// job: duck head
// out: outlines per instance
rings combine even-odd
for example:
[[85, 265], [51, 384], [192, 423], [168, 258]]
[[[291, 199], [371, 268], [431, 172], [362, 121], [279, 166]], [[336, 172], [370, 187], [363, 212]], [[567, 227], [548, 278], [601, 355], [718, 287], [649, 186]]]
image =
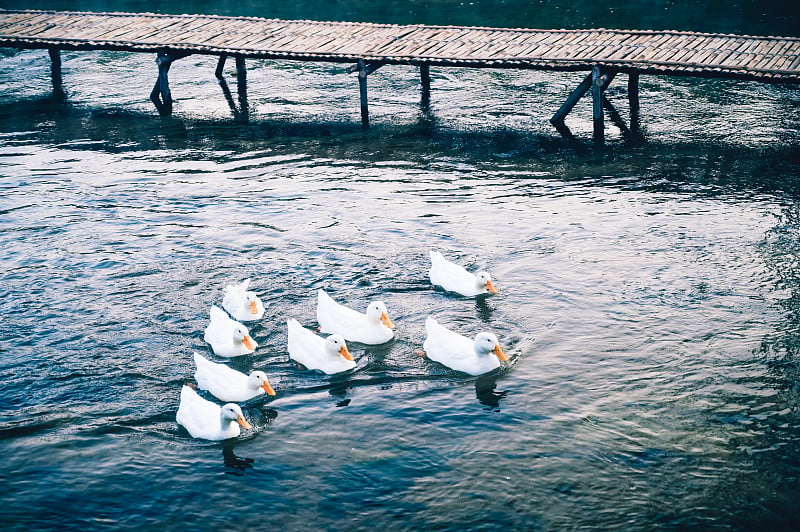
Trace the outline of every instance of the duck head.
[[325, 347], [326, 353], [332, 356], [340, 356], [349, 361], [353, 361], [354, 360], [347, 347], [344, 338], [338, 334], [334, 334], [325, 339]]
[[253, 340], [249, 335], [247, 329], [240, 325], [237, 325], [233, 331], [233, 338], [235, 343], [243, 343], [246, 348], [251, 351], [255, 350], [256, 346]]
[[389, 317], [387, 308], [382, 301], [374, 301], [367, 308], [366, 315], [371, 321], [380, 322], [389, 329], [395, 328], [395, 326]]
[[238, 423], [243, 429], [251, 429], [252, 427], [245, 419], [240, 407], [234, 403], [229, 403], [221, 406], [220, 417], [221, 425], [225, 426], [227, 423], [234, 422]]
[[499, 344], [498, 338], [493, 333], [483, 332], [477, 335], [475, 339], [474, 346], [475, 351], [479, 356], [493, 354], [501, 361], [508, 361], [507, 357], [503, 352]]
[[489, 273], [484, 271], [479, 271], [481, 272], [476, 273], [477, 285], [479, 289], [484, 290], [488, 293], [498, 293], [493, 283], [493, 281]]
[[276, 395], [274, 390], [268, 381], [267, 377], [265, 373], [261, 371], [253, 371], [249, 376], [247, 380], [247, 384], [248, 388], [252, 389], [256, 389], [260, 388], [264, 390], [265, 393], [272, 396]]
[[249, 311], [253, 316], [258, 315], [257, 298], [256, 294], [253, 292], [245, 292], [245, 301], [247, 308], [248, 306]]

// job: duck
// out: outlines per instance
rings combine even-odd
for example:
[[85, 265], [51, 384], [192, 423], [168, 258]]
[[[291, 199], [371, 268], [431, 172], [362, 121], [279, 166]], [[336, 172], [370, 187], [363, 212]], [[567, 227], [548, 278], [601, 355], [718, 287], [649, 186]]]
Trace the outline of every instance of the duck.
[[224, 290], [222, 306], [234, 319], [241, 321], [250, 321], [259, 320], [263, 317], [265, 310], [262, 302], [255, 292], [248, 290], [250, 279], [246, 279], [241, 283], [237, 285], [227, 285]]
[[373, 301], [368, 305], [365, 313], [361, 313], [334, 301], [324, 290], [320, 289], [318, 293], [316, 313], [321, 332], [340, 335], [347, 341], [358, 342], [364, 344], [374, 345], [386, 343], [394, 337], [394, 323], [389, 319], [387, 307], [382, 301]]
[[287, 320], [288, 336], [288, 349], [290, 358], [311, 370], [320, 370], [327, 374], [334, 374], [350, 370], [356, 366], [355, 362], [346, 345], [345, 339], [340, 334], [333, 334], [324, 339], [313, 332], [305, 328], [295, 318], [291, 318]]
[[238, 437], [242, 428], [249, 430], [253, 427], [246, 421], [240, 407], [234, 403], [228, 403], [221, 406], [203, 398], [193, 389], [189, 385], [184, 385], [181, 390], [180, 403], [176, 416], [176, 421], [186, 429], [192, 437], [207, 440], [218, 441]]
[[233, 357], [240, 356], [254, 352], [258, 344], [250, 337], [248, 329], [240, 323], [232, 319], [219, 307], [212, 305], [210, 309], [210, 321], [205, 330], [204, 341], [210, 344], [215, 354], [224, 357]]
[[276, 394], [263, 371], [254, 371], [247, 375], [225, 365], [210, 361], [195, 351], [193, 355], [196, 367], [194, 376], [200, 389], [208, 391], [218, 399], [225, 402], [243, 402], [265, 394], [272, 396]]
[[440, 324], [433, 317], [428, 317], [425, 324], [427, 336], [423, 344], [425, 355], [430, 359], [440, 363], [454, 370], [476, 376], [490, 372], [501, 366], [501, 361], [507, 363], [508, 359], [501, 348], [497, 336], [489, 332], [481, 332], [472, 340], [448, 329]]
[[489, 273], [485, 271], [480, 271], [474, 274], [469, 272], [463, 267], [447, 260], [439, 251], [430, 250], [431, 267], [429, 273], [429, 277], [432, 284], [440, 287], [447, 291], [457, 293], [467, 297], [472, 297], [485, 294], [496, 294], [497, 290]]

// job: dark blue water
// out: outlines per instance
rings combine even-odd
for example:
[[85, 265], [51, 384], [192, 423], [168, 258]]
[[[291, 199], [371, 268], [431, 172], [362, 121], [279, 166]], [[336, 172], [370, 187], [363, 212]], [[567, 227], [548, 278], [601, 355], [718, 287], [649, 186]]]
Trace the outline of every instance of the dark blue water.
[[[213, 75], [215, 58], [189, 57], [173, 64], [174, 118], [160, 119], [147, 99], [155, 68], [150, 56], [109, 52], [64, 52], [65, 105], [49, 100], [49, 58], [37, 50], [0, 55], [0, 450], [0, 523], [9, 530], [225, 529], [344, 530], [797, 530], [800, 483], [800, 261], [800, 95], [796, 87], [741, 82], [642, 77], [642, 118], [646, 143], [628, 145], [611, 126], [606, 150], [582, 149], [561, 138], [546, 121], [583, 74], [435, 69], [430, 110], [419, 106], [418, 73], [410, 67], [385, 67], [370, 77], [371, 129], [360, 130], [357, 83], [338, 65], [248, 61], [251, 121], [235, 122]], [[735, 3], [629, 5], [381, 2], [345, 4], [318, 10], [320, 19], [555, 27], [609, 26], [648, 27], [789, 34], [798, 19], [782, 5]], [[260, 345], [256, 353], [227, 362], [241, 371], [264, 369], [278, 396], [242, 405], [254, 429], [224, 444], [194, 440], [175, 423], [180, 387], [193, 379], [192, 350], [217, 360], [202, 340], [210, 304], [220, 304], [224, 285], [249, 278], [267, 312], [250, 330]], [[353, 374], [330, 376], [300, 370], [287, 358], [285, 320], [292, 316], [312, 328], [318, 288], [355, 307], [381, 297], [398, 327], [398, 339], [382, 347], [350, 346], [359, 366]], [[500, 373], [476, 380], [418, 357], [428, 315], [467, 334], [494, 330], [513, 362]], [[487, 267], [501, 292], [484, 302], [453, 297], [429, 287], [427, 251], [435, 247], [472, 268]], [[50, 3], [42, 7], [309, 17], [287, 4], [187, 5], [179, 9], [151, 3]], [[568, 121], [580, 139], [591, 135], [591, 105], [582, 101]], [[523, 16], [502, 18], [502, 12], [544, 10], [548, 16], [526, 24]]]

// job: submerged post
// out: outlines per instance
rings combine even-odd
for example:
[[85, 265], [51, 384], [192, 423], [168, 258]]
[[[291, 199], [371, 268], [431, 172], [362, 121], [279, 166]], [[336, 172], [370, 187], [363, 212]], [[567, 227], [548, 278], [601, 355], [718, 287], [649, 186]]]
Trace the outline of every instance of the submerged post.
[[168, 73], [172, 60], [167, 52], [158, 52], [156, 60], [159, 72], [154, 86], [151, 92], [150, 97], [161, 116], [171, 116], [173, 103], [168, 81]]
[[228, 54], [222, 53], [219, 58], [215, 73], [224, 96], [236, 121], [247, 122], [249, 118], [249, 107], [247, 99], [246, 76], [246, 65], [243, 57], [236, 56], [237, 89], [239, 102], [238, 109], [224, 76], [224, 68]]
[[64, 97], [62, 74], [62, 65], [59, 48], [51, 47], [48, 51], [51, 61], [51, 75], [53, 90], [53, 95], [59, 97]]
[[358, 59], [358, 75], [360, 95], [361, 117], [362, 127], [366, 129], [369, 125], [369, 118], [367, 92], [367, 84], [366, 82], [368, 73], [366, 64], [363, 59]]
[[604, 87], [607, 77], [604, 75], [600, 66], [594, 66], [592, 70], [592, 88], [593, 110], [593, 139], [595, 143], [600, 144], [604, 143], [604, 114], [603, 97]]
[[630, 114], [630, 130], [633, 132], [638, 132], [640, 124], [640, 113], [639, 90], [638, 83], [639, 79], [639, 75], [637, 72], [629, 73], [628, 80], [628, 95]]
[[239, 117], [243, 122], [247, 122], [249, 117], [249, 108], [247, 96], [247, 76], [245, 58], [241, 56], [236, 56], [237, 88], [239, 103]]
[[369, 125], [369, 119], [367, 93], [367, 86], [366, 82], [367, 76], [384, 65], [386, 63], [380, 62], [368, 63], [363, 59], [358, 59], [356, 65], [348, 67], [346, 71], [349, 73], [358, 72], [359, 87], [360, 95], [361, 115], [362, 127], [367, 128]]
[[158, 76], [152, 91], [150, 97], [161, 116], [170, 116], [172, 113], [173, 101], [169, 86], [168, 73], [172, 62], [192, 54], [189, 52], [173, 53], [169, 53], [165, 51], [158, 51], [156, 61], [159, 71]]
[[430, 105], [430, 69], [428, 64], [422, 64], [418, 67], [420, 68], [421, 86], [421, 104], [423, 108], [427, 110]]

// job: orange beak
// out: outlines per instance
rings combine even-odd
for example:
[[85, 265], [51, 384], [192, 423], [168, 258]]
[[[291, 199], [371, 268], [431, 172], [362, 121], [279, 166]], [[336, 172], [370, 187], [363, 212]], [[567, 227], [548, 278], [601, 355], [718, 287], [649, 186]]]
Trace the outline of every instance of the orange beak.
[[269, 383], [265, 380], [262, 385], [261, 387], [265, 392], [267, 394], [273, 396], [277, 395], [276, 394], [274, 390]]
[[250, 302], [249, 306], [251, 314], [256, 315], [258, 314], [256, 302], [255, 301], [251, 301], [253, 302]]
[[496, 345], [493, 350], [493, 353], [502, 361], [507, 361], [509, 360], [507, 356], [504, 353], [499, 345]]
[[236, 421], [243, 428], [248, 430], [253, 428], [252, 427], [242, 416], [239, 416]]
[[497, 293], [497, 290], [494, 285], [491, 279], [486, 282], [486, 287], [489, 292], [493, 294]]
[[346, 360], [350, 361], [354, 361], [354, 359], [345, 345], [343, 345], [340, 349], [339, 351], [342, 357], [343, 356]]
[[381, 316], [380, 320], [387, 328], [392, 329], [396, 327], [390, 319], [387, 313], [383, 312]]
[[252, 339], [252, 338], [247, 335], [246, 334], [243, 340], [243, 343], [247, 349], [252, 350], [250, 351], [255, 350], [256, 346]]

